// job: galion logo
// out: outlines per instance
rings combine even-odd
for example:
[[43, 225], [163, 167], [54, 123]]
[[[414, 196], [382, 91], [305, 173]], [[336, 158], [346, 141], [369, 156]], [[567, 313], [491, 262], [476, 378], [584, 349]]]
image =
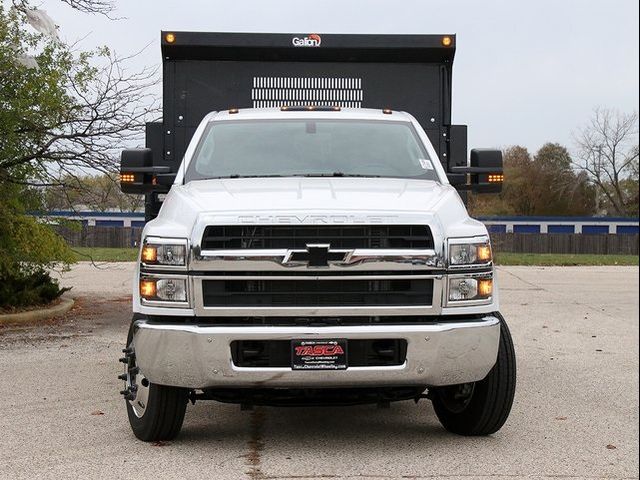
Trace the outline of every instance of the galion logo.
[[293, 37], [292, 44], [297, 47], [320, 47], [321, 43], [321, 39], [320, 35], [316, 34], [310, 34], [303, 37]]

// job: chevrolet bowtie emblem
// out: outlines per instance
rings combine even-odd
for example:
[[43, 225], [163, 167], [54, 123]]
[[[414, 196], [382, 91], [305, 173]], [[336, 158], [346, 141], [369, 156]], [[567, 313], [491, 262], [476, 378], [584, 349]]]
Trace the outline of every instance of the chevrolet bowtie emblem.
[[308, 266], [313, 267], [328, 267], [330, 262], [343, 262], [351, 252], [346, 250], [331, 250], [330, 245], [328, 244], [306, 244], [306, 250], [290, 250], [288, 254], [282, 262], [286, 264], [300, 264], [307, 263]]

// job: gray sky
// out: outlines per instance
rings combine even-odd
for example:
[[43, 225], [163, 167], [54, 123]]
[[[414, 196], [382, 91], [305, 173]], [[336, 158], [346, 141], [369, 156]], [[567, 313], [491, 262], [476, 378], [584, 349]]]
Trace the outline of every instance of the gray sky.
[[149, 45], [138, 61], [150, 66], [160, 63], [159, 38], [160, 29], [235, 32], [347, 33], [454, 33], [458, 34], [456, 57], [454, 64], [453, 122], [469, 125], [469, 147], [502, 147], [515, 144], [523, 145], [534, 151], [548, 140], [572, 147], [572, 132], [587, 121], [594, 106], [613, 107], [628, 112], [638, 109], [639, 94], [638, 0], [526, 0], [444, 0], [439, 2], [420, 0], [246, 0], [116, 0], [118, 21], [78, 13], [55, 0], [45, 0], [41, 5], [60, 26], [60, 33], [65, 40], [72, 41], [85, 37], [81, 45], [88, 48], [105, 44], [122, 54], [128, 54]]

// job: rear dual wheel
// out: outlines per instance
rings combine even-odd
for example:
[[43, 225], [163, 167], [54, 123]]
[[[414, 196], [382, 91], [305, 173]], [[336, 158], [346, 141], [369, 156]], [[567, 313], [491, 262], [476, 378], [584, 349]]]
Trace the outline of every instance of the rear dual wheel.
[[181, 429], [185, 414], [189, 391], [186, 389], [155, 384], [148, 381], [135, 362], [135, 351], [132, 344], [133, 334], [133, 323], [129, 331], [127, 343], [127, 354], [128, 362], [125, 367], [126, 385], [125, 401], [129, 422], [134, 435], [142, 441], [164, 441], [173, 439], [178, 435]]
[[465, 436], [477, 436], [488, 435], [496, 432], [504, 425], [510, 412], [515, 394], [516, 378], [516, 357], [511, 335], [504, 318], [498, 314], [500, 321], [500, 341], [496, 364], [485, 378], [478, 382], [434, 388], [430, 390], [433, 406], [439, 420], [448, 431]]

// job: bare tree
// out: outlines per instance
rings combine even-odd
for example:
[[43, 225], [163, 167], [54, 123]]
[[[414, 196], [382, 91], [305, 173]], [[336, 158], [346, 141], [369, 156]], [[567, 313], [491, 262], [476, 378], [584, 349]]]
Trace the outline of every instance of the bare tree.
[[[0, 36], [8, 48], [0, 50], [0, 69], [3, 73], [3, 87], [0, 93], [0, 103], [3, 107], [0, 113], [0, 186], [5, 183], [26, 187], [58, 187], [69, 204], [81, 193], [86, 198], [96, 199], [104, 193], [111, 198], [118, 167], [117, 162], [122, 148], [138, 145], [142, 142], [145, 122], [159, 116], [160, 106], [153, 87], [158, 83], [157, 68], [130, 69], [138, 54], [122, 57], [104, 47], [89, 52], [77, 50], [77, 45], [65, 45], [58, 37], [56, 24], [45, 12], [33, 7], [29, 0], [11, 0], [13, 8], [6, 9], [0, 3]], [[60, 0], [81, 11], [108, 15], [113, 8], [111, 0]], [[96, 185], [87, 185], [86, 177], [97, 173], [104, 175], [102, 188], [92, 191]], [[117, 206], [105, 204], [104, 208], [136, 209], [140, 200], [125, 202], [118, 199]], [[38, 33], [31, 33], [27, 26], [32, 26]]]
[[102, 174], [100, 175], [80, 175], [66, 176], [61, 179], [62, 186], [49, 186], [42, 190], [44, 210], [58, 210], [79, 211], [85, 209], [96, 211], [109, 211], [132, 212], [138, 211], [144, 207], [144, 195], [131, 195], [122, 193], [119, 187], [118, 174]]
[[[95, 14], [100, 14], [109, 17], [114, 10], [115, 9], [114, 2], [110, 0], [61, 0], [62, 2], [79, 11], [84, 13]], [[12, 3], [15, 8], [25, 11], [33, 8], [28, 0], [12, 0]]]
[[579, 160], [576, 165], [586, 171], [589, 175], [591, 180], [597, 187], [599, 194], [604, 195], [614, 212], [619, 215], [626, 215], [636, 207], [637, 197], [629, 194], [629, 189], [625, 186], [638, 170], [638, 117], [637, 112], [626, 114], [613, 109], [596, 108], [589, 123], [574, 136]]
[[[50, 117], [38, 116], [36, 122], [26, 116], [13, 134], [29, 140], [29, 149], [13, 149], [12, 155], [0, 156], [0, 182], [5, 181], [38, 185], [60, 184], [61, 177], [91, 172], [112, 173], [117, 170], [117, 159], [123, 146], [140, 144], [145, 122], [160, 112], [158, 100], [153, 94], [153, 87], [157, 82], [157, 72], [155, 68], [144, 68], [136, 72], [129, 72], [125, 65], [134, 57], [119, 57], [104, 48], [96, 59], [103, 64], [89, 66], [83, 61], [69, 63], [70, 69], [63, 74], [67, 95], [73, 98], [68, 109], [61, 114]], [[26, 181], [21, 175], [13, 177], [12, 172], [21, 171], [20, 167], [28, 165], [35, 168], [39, 178]], [[87, 72], [91, 74], [91, 81], [87, 80]]]

